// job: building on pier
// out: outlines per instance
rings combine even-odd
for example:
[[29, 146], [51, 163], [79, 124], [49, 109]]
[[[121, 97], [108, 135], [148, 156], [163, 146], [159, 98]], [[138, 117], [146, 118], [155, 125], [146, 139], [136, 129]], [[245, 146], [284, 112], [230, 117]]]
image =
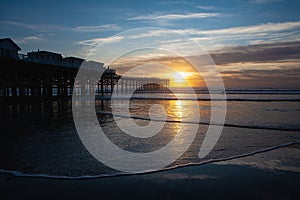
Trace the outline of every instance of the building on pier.
[[26, 61], [28, 61], [38, 63], [46, 64], [57, 65], [61, 65], [62, 63], [62, 55], [58, 53], [47, 51], [42, 51], [38, 50], [36, 51], [28, 52]]
[[104, 69], [104, 63], [102, 63], [94, 61], [85, 61], [85, 62], [84, 64], [86, 69], [98, 69], [96, 70], [100, 69]]
[[116, 74], [116, 70], [114, 69], [110, 69], [109, 65], [105, 71], [106, 74]]
[[12, 58], [17, 59], [18, 57], [18, 51], [22, 50], [21, 49], [12, 39], [8, 38], [2, 38], [4, 39], [0, 39], [0, 57], [8, 58]]
[[62, 64], [65, 66], [70, 67], [79, 68], [84, 61], [84, 59], [75, 57], [70, 56], [72, 57], [66, 57], [62, 59]]

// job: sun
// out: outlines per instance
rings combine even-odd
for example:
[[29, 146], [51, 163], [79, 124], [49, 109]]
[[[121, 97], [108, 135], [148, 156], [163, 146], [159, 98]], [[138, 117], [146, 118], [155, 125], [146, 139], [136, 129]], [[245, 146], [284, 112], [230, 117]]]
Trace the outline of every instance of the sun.
[[189, 85], [188, 79], [192, 76], [191, 72], [175, 72], [171, 74], [170, 75], [171, 81], [171, 85], [174, 87], [184, 87]]
[[174, 81], [177, 82], [186, 82], [186, 78], [190, 76], [188, 72], [176, 72], [172, 74], [173, 78]]

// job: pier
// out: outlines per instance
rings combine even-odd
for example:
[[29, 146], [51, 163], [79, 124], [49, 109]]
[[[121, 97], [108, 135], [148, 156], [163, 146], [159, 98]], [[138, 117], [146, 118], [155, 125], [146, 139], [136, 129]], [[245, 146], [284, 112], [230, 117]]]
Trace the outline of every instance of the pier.
[[[59, 98], [68, 97], [73, 95], [82, 96], [93, 94], [102, 96], [109, 95], [114, 92], [145, 91], [150, 91], [167, 90], [170, 80], [150, 77], [123, 77], [117, 74], [116, 70], [104, 67], [104, 63], [92, 61], [87, 61], [84, 59], [71, 56], [67, 57], [63, 57], [60, 53], [39, 50], [35, 51], [27, 52], [27, 54], [22, 54], [18, 53], [21, 49], [11, 38], [2, 38], [0, 41], [0, 97], [19, 98], [31, 97], [38, 98]], [[86, 81], [81, 83], [75, 79], [80, 67], [84, 64], [84, 73], [89, 74], [103, 72], [101, 77], [96, 80], [91, 78]]]
[[138, 91], [136, 92], [157, 91], [167, 90], [169, 86], [169, 79], [164, 79], [149, 77], [123, 77], [117, 74], [115, 70], [104, 68], [105, 70], [100, 80], [90, 82], [92, 83], [88, 85], [82, 85], [79, 83], [75, 83], [75, 78], [79, 68], [57, 65], [34, 62], [22, 59], [0, 58], [0, 97], [21, 98], [29, 97], [44, 98], [59, 98], [72, 96], [73, 93], [78, 96], [83, 95], [90, 94], [93, 89], [96, 95], [109, 95], [114, 91], [119, 92]]

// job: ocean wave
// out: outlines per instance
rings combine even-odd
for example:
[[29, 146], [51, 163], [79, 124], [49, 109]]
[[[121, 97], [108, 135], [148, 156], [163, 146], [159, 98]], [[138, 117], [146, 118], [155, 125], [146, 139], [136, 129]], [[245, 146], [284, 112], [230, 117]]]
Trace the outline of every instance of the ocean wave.
[[185, 167], [198, 166], [206, 164], [214, 163], [231, 160], [255, 155], [261, 153], [267, 152], [281, 148], [297, 144], [300, 144], [300, 140], [290, 142], [266, 148], [248, 153], [228, 157], [224, 158], [219, 158], [206, 160], [202, 162], [194, 163], [189, 163], [172, 166], [159, 170], [152, 170], [134, 173], [122, 173], [122, 172], [111, 174], [86, 175], [77, 176], [55, 175], [45, 174], [41, 174], [25, 173], [20, 171], [14, 170], [4, 169], [0, 169], [0, 173], [3, 174], [8, 174], [13, 176], [14, 177], [18, 177], [39, 178], [55, 179], [66, 180], [79, 180], [90, 179], [105, 178], [121, 176], [128, 176], [133, 175], [146, 174], [158, 172], [167, 171], [174, 169], [181, 168]]
[[[300, 98], [248, 98], [250, 97], [242, 98], [205, 98], [197, 97], [199, 98], [185, 97], [181, 97], [177, 98], [176, 96], [158, 97], [144, 96], [130, 96], [132, 97], [124, 96], [118, 96], [113, 98], [113, 100], [129, 100], [127, 99], [134, 100], [164, 100], [168, 101], [172, 100], [191, 101], [246, 101], [265, 102], [274, 102], [272, 101], [278, 102], [276, 101], [283, 102], [300, 102]], [[96, 95], [95, 100], [111, 100], [111, 96], [97, 96]], [[76, 100], [86, 100], [83, 98], [76, 98]], [[87, 100], [91, 100], [89, 97]]]
[[[217, 126], [221, 126], [235, 128], [254, 129], [272, 130], [279, 131], [300, 131], [300, 128], [296, 127], [276, 127], [264, 126], [250, 125], [246, 125], [232, 124], [226, 123], [222, 124], [206, 122], [195, 122], [191, 121], [171, 120], [164, 120], [152, 118], [151, 119], [146, 117], [138, 116], [130, 116], [123, 114], [114, 114], [115, 117], [128, 118], [136, 119], [138, 120], [153, 121], [160, 122], [173, 123], [192, 124], [210, 125]], [[110, 115], [112, 116], [113, 114], [109, 112], [99, 111], [96, 112], [99, 114], [106, 115]]]

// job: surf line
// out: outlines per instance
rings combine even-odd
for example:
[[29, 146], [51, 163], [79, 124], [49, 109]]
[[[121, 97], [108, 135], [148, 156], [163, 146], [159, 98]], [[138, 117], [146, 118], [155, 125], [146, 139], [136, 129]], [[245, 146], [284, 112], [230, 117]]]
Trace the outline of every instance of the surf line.
[[[245, 99], [239, 98], [219, 98], [221, 99], [215, 98], [211, 99], [211, 98], [188, 98], [183, 97], [179, 98], [171, 97], [143, 97], [137, 96], [129, 97], [125, 96], [122, 96], [118, 97], [114, 97], [114, 100], [160, 100], [165, 100], [169, 101], [172, 100], [191, 101], [238, 101], [253, 102], [251, 101], [258, 102], [300, 102], [300, 99], [298, 98], [289, 98], [291, 99], [283, 98], [278, 99], [270, 98], [243, 98]], [[112, 100], [111, 97], [112, 96], [103, 96], [105, 97], [100, 96], [96, 96], [95, 99], [96, 100]], [[81, 98], [80, 101], [85, 100]], [[86, 100], [90, 100], [89, 98]]]
[[176, 169], [195, 166], [199, 166], [211, 163], [217, 163], [222, 161], [226, 161], [252, 156], [261, 153], [267, 152], [296, 144], [300, 144], [300, 140], [290, 142], [271, 147], [262, 149], [257, 151], [251, 152], [244, 154], [229, 157], [225, 158], [220, 158], [207, 160], [199, 163], [189, 163], [170, 167], [159, 170], [154, 170], [156, 171], [150, 170], [145, 172], [129, 173], [121, 173], [121, 172], [113, 174], [108, 174], [90, 175], [72, 176], [58, 175], [40, 174], [36, 174], [24, 173], [19, 171], [3, 169], [0, 169], [0, 174], [8, 174], [14, 177], [15, 179], [16, 177], [39, 178], [53, 179], [62, 180], [81, 180], [92, 179], [105, 178], [116, 177], [125, 176], [138, 175], [149, 174], [158, 172], [169, 171], [175, 169]]
[[280, 131], [300, 131], [300, 128], [286, 127], [276, 127], [260, 126], [256, 126], [242, 125], [226, 123], [222, 124], [211, 122], [213, 123], [205, 122], [194, 122], [190, 121], [172, 120], [168, 120], [154, 119], [143, 117], [137, 116], [133, 116], [117, 114], [113, 114], [109, 112], [102, 112], [98, 111], [95, 113], [102, 115], [108, 115], [123, 118], [130, 118], [138, 120], [152, 121], [159, 122], [175, 123], [190, 124], [196, 124], [207, 125], [220, 126], [236, 128], [253, 129], [271, 130]]

